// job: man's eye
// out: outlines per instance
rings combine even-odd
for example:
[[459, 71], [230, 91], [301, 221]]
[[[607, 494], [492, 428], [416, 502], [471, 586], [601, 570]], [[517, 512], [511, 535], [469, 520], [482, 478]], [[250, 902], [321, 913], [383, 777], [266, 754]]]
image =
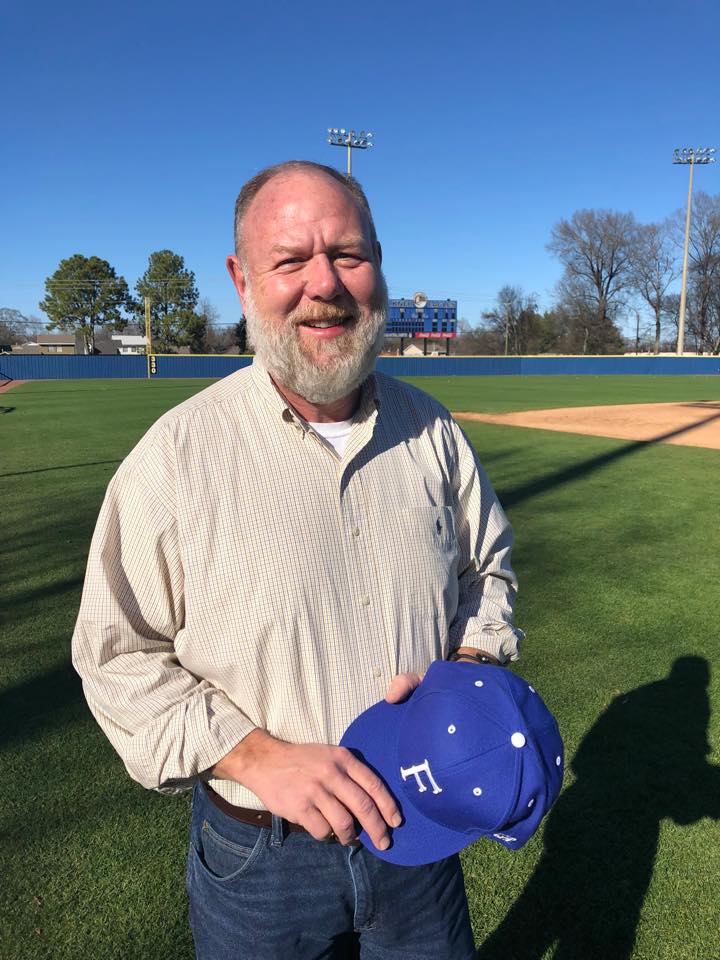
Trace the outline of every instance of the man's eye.
[[291, 258], [287, 258], [281, 261], [278, 265], [280, 267], [288, 265], [295, 265], [303, 262], [301, 257], [293, 257]]

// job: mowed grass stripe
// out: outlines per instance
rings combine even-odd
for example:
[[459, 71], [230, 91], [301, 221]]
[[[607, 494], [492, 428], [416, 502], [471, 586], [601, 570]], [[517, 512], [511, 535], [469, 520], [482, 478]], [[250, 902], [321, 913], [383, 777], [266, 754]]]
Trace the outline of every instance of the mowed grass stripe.
[[[720, 692], [713, 673], [706, 687], [702, 664], [716, 665], [720, 648], [715, 595], [720, 572], [716, 495], [719, 452], [468, 423], [467, 430], [507, 508], [516, 533], [515, 563], [521, 582], [517, 619], [528, 635], [519, 672], [531, 679], [558, 717], [566, 741], [568, 773], [563, 795], [542, 832], [518, 855], [483, 841], [463, 857], [480, 957], [550, 957], [556, 940], [567, 957], [679, 960], [713, 957], [720, 913], [715, 887], [720, 868], [718, 761]], [[84, 706], [80, 685], [67, 660], [90, 537], [104, 489], [118, 462], [158, 414], [205, 385], [196, 381], [29, 383], [7, 394], [16, 410], [1, 418], [3, 529], [0, 561], [2, 622], [0, 692], [0, 752], [4, 802], [0, 811], [0, 956], [16, 958], [189, 958], [194, 955], [185, 919], [184, 872], [189, 799], [157, 796], [134, 784]], [[497, 392], [513, 386], [492, 378]]]
[[499, 413], [535, 409], [545, 409], [580, 406], [689, 401], [715, 401], [720, 399], [720, 376], [601, 376], [422, 377], [405, 379], [436, 397], [451, 411]]

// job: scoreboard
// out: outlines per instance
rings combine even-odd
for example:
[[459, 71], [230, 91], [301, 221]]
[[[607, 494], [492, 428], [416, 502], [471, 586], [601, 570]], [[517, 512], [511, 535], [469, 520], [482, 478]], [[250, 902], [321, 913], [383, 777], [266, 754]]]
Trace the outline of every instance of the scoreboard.
[[417, 293], [411, 298], [390, 299], [386, 335], [404, 338], [447, 339], [456, 338], [457, 318], [457, 301], [449, 299], [441, 300], [428, 299], [424, 293]]

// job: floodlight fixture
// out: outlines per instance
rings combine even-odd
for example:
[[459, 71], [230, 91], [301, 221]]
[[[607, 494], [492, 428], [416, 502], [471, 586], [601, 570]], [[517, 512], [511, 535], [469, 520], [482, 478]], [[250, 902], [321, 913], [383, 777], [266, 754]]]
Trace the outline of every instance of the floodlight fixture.
[[370, 148], [374, 145], [372, 141], [373, 133], [365, 130], [356, 131], [343, 128], [328, 128], [329, 135], [327, 142], [331, 145], [345, 147], [347, 150], [347, 173], [349, 177], [352, 173], [352, 149], [366, 149]]
[[704, 165], [716, 162], [713, 155], [717, 149], [713, 147], [684, 148], [675, 148], [673, 152], [673, 164], [690, 165], [687, 206], [685, 228], [683, 262], [680, 304], [679, 308], [678, 323], [677, 356], [682, 356], [684, 351], [684, 339], [687, 285], [689, 238], [691, 218], [693, 179], [694, 167], [699, 164]]
[[685, 164], [690, 165], [714, 163], [715, 159], [713, 155], [716, 151], [716, 148], [706, 147], [691, 148], [676, 148], [673, 152], [673, 163], [678, 164]]

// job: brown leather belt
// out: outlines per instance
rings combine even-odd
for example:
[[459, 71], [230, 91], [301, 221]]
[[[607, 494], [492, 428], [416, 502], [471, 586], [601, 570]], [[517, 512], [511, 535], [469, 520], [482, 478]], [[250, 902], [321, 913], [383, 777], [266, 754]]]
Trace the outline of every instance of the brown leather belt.
[[[209, 798], [216, 807], [230, 817], [242, 823], [251, 825], [261, 828], [272, 829], [272, 814], [266, 810], [259, 810], [237, 806], [230, 803], [211, 788], [208, 784], [204, 782], [205, 789]], [[307, 833], [306, 829], [301, 825], [282, 819], [283, 827], [286, 832], [298, 832]], [[323, 842], [331, 843], [338, 843], [337, 837], [333, 834]], [[358, 839], [351, 841], [351, 845], [358, 846], [362, 844]]]

